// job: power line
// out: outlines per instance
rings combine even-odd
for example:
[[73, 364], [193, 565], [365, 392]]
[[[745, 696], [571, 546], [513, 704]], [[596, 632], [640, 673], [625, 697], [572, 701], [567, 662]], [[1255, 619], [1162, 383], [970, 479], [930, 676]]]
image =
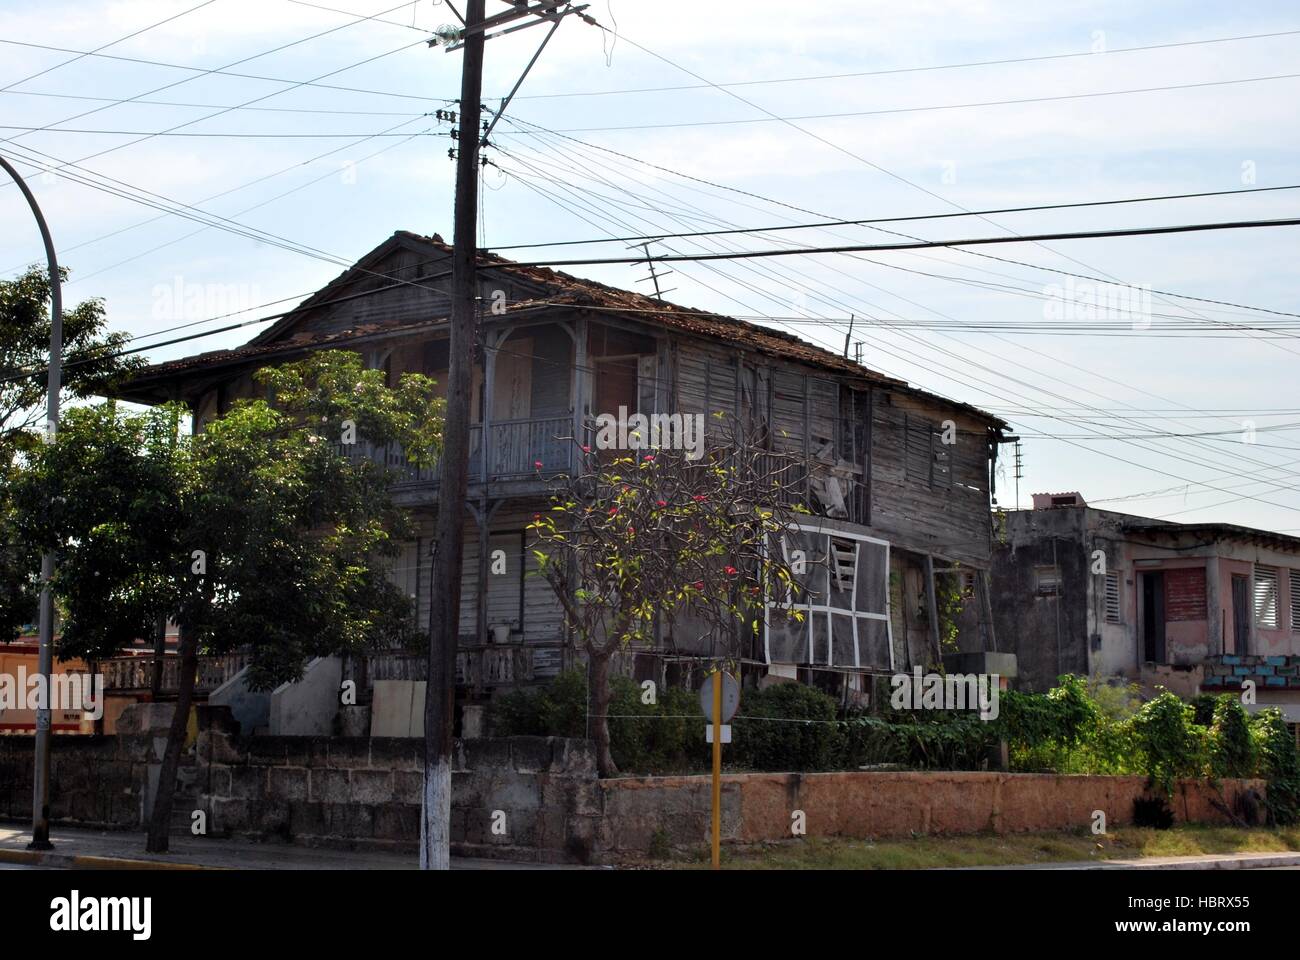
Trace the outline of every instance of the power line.
[[[1172, 454], [1167, 451], [1159, 450], [1161, 451], [1156, 451], [1162, 453], [1167, 456], [1174, 456], [1178, 459], [1183, 459], [1185, 460], [1188, 459], [1184, 457], [1180, 457], [1174, 454]], [[1145, 465], [1139, 464], [1134, 463], [1133, 465], [1137, 466], [1142, 467], [1146, 469]], [[1268, 465], [1269, 469], [1274, 469], [1273, 465]], [[1041, 389], [1043, 388], [1040, 387], [1036, 388], [1035, 389], [1043, 390]], [[957, 358], [965, 360], [967, 358]], [[1187, 461], [1190, 462], [1198, 462], [1196, 461]], [[1122, 460], [1124, 458], [1117, 458]], [[1108, 378], [1102, 378], [1105, 379], [1110, 379]], [[1127, 462], [1132, 462], [1130, 461], [1124, 461]], [[570, 138], [565, 138], [568, 139], [572, 139]], [[630, 159], [634, 159], [636, 158], [632, 158]], [[1098, 375], [1096, 374], [1094, 373], [1094, 375]], [[1068, 442], [1070, 441], [1066, 441], [1064, 442]], [[1150, 469], [1154, 469], [1156, 468], [1152, 468]], [[1209, 485], [1212, 486], [1214, 485]]]
[[[401, 116], [408, 117], [427, 116], [428, 112], [358, 110], [242, 106], [165, 100], [139, 99], [131, 102], [136, 105], [151, 105], [186, 108], [242, 110], [261, 112], [349, 116]], [[69, 94], [41, 91], [21, 91], [0, 89], [0, 93], [16, 96], [40, 97], [111, 103], [115, 104], [121, 102], [119, 98], [93, 96], [86, 94]], [[7, 129], [27, 129], [36, 130], [41, 128], [11, 127]], [[82, 132], [120, 132], [95, 130]]]
[[[224, 114], [235, 108], [224, 108], [213, 113], [175, 125], [163, 131], [153, 132], [127, 143], [119, 144], [80, 158], [76, 162], [81, 163], [147, 140]], [[190, 82], [195, 77], [190, 77], [146, 91], [132, 98], [125, 98], [117, 103], [104, 105], [63, 119], [38, 129], [47, 132], [58, 125], [129, 102], [139, 97], [148, 96]], [[252, 56], [244, 58], [226, 66], [234, 66], [348, 28], [369, 18], [360, 17], [351, 22], [277, 47]], [[314, 82], [408, 49], [421, 43], [415, 42], [362, 60], [312, 78]], [[239, 104], [239, 108], [248, 106], [303, 86], [306, 82], [299, 82], [287, 88], [257, 97]], [[387, 13], [410, 4], [405, 3], [380, 13]], [[2, 142], [11, 142], [27, 134], [23, 133]]]
[[[747, 197], [807, 215], [824, 216], [815, 211], [749, 191], [701, 178], [600, 145], [592, 143], [513, 117], [511, 121], [557, 137], [583, 147], [634, 162], [640, 165], [709, 187]], [[983, 251], [964, 250], [960, 251], [972, 257], [984, 258], [1101, 283], [1115, 283], [1114, 278], [1103, 279], [1093, 276], [993, 255]], [[1209, 299], [1165, 290], [1151, 289], [1153, 295], [1183, 299], [1241, 309], [1291, 316], [1295, 314], [1221, 300]], [[908, 185], [913, 186], [965, 214], [984, 217], [984, 214], [974, 214], [957, 204], [903, 178], [898, 178]], [[898, 265], [857, 258], [893, 269], [915, 272]], [[875, 167], [871, 163], [850, 152], [844, 151], [849, 156]], [[815, 134], [808, 133], [813, 138], [826, 142]], [[795, 125], [794, 129], [807, 133]]]
[[1280, 218], [1276, 219], [1169, 225], [1165, 226], [1015, 235], [1003, 237], [986, 237], [885, 244], [858, 244], [712, 253], [656, 255], [651, 257], [615, 257], [556, 260], [520, 263], [523, 267], [626, 264], [648, 262], [673, 262], [748, 259], [801, 255], [893, 251], [1076, 239], [1094, 239], [1173, 234], [1208, 231], [1293, 226], [1300, 225], [1300, 218]]
[[[30, 132], [59, 133], [82, 135], [136, 136], [145, 139], [160, 137], [216, 138], [221, 139], [346, 139], [368, 137], [399, 137], [405, 134], [368, 134], [356, 132], [305, 133], [299, 132], [270, 133], [260, 132], [219, 132], [123, 130], [69, 128], [47, 129], [39, 127], [0, 124], [0, 130], [18, 130]], [[421, 135], [440, 137], [449, 135], [444, 132], [432, 132]]]
[[1139, 203], [1280, 191], [1300, 189], [1300, 184], [1164, 195], [1158, 195], [1094, 201], [1082, 201], [997, 208], [966, 212], [849, 220], [825, 220], [807, 223], [687, 232], [676, 232], [663, 235], [645, 235], [560, 241], [541, 243], [495, 244], [493, 250], [511, 250], [629, 242], [654, 241], [667, 238], [678, 239], [746, 233], [768, 233], [842, 226], [856, 226], [947, 219], [998, 214], [1120, 205]]
[[[80, 57], [90, 56], [135, 64], [187, 71], [192, 73], [287, 84], [300, 83], [290, 78], [235, 72], [225, 68], [206, 68], [149, 59], [105, 54], [0, 37], [0, 43], [43, 50], [76, 54]], [[442, 98], [391, 91], [386, 91], [309, 81], [300, 84], [304, 86], [339, 92], [346, 92], [393, 98], [414, 100], [426, 103], [445, 102], [447, 98]]]
[[1300, 29], [1267, 33], [1154, 44], [1110, 49], [1101, 53], [1092, 51], [1007, 58], [913, 67], [727, 82], [679, 85], [640, 88], [543, 94], [536, 94], [516, 99], [553, 99], [650, 93], [657, 93], [704, 89], [714, 87], [727, 88], [859, 78], [988, 66], [996, 66], [1077, 58], [1105, 57], [1117, 54], [1288, 36], [1300, 34]]
[[1081, 99], [1097, 98], [1274, 81], [1300, 78], [1300, 73], [1294, 73], [1212, 81], [1206, 81], [1110, 91], [949, 104], [786, 116], [699, 121], [678, 121], [661, 123], [561, 128], [555, 132], [572, 133], [606, 132], [743, 125], [764, 123], [854, 118], [875, 116], [1054, 102]]
[[71, 58], [10, 83], [0, 88], [0, 92], [10, 92], [15, 87], [47, 74], [130, 39], [178, 19], [209, 5], [216, 0], [204, 0], [201, 3], [104, 44], [91, 51], [77, 54]]
[[[961, 205], [836, 143], [829, 139], [776, 114], [736, 93], [719, 87], [720, 91], [770, 118], [774, 119], [838, 152], [855, 160], [882, 174], [909, 186], [958, 210], [965, 210]], [[647, 54], [692, 77], [711, 86], [717, 86], [706, 78], [629, 38], [625, 38], [628, 43]], [[1040, 242], [1036, 242], [1039, 246], [1087, 269], [1097, 270], [1077, 258], [1056, 251]], [[989, 217], [980, 217], [992, 226], [1012, 232]], [[961, 249], [962, 253], [969, 256], [984, 257], [983, 252]], [[1290, 353], [1297, 353], [1275, 342], [1271, 345]], [[894, 232], [881, 228], [873, 228], [888, 233]], [[596, 23], [600, 28], [608, 32], [608, 28]]]

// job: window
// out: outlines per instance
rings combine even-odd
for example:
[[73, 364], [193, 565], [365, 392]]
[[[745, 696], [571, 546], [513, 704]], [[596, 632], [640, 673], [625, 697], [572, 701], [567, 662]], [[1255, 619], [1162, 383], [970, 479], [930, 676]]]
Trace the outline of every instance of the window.
[[1277, 628], [1279, 620], [1278, 572], [1276, 568], [1256, 566], [1254, 574], [1254, 609], [1256, 624], [1263, 628]]
[[1300, 631], [1300, 570], [1289, 570], [1290, 588], [1290, 626], [1293, 631]]
[[933, 489], [952, 486], [952, 460], [950, 446], [944, 443], [944, 436], [942, 428], [921, 417], [904, 414], [904, 438], [906, 471], [909, 480], [924, 483]]
[[1055, 596], [1060, 594], [1060, 572], [1057, 566], [1040, 566], [1035, 568], [1035, 593], [1040, 596]]
[[830, 548], [827, 556], [830, 567], [830, 578], [840, 590], [851, 590], [854, 584], [855, 579], [857, 544], [853, 541], [835, 537], [831, 537], [829, 541]]
[[[836, 531], [833, 535], [819, 527], [798, 525], [773, 544], [793, 570], [795, 590], [785, 597], [769, 596], [764, 624], [764, 658], [767, 663], [812, 664], [839, 667], [893, 669], [894, 660], [889, 610], [889, 544], [885, 541], [854, 533]], [[799, 620], [789, 615], [790, 603], [803, 613]]]
[[1119, 574], [1115, 572], [1105, 574], [1104, 595], [1104, 618], [1107, 623], [1118, 623], [1122, 622], [1121, 612]]

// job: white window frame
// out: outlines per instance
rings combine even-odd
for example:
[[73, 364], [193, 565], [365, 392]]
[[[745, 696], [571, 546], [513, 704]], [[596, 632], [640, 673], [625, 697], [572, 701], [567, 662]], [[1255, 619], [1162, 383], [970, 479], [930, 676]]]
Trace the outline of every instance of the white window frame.
[[[770, 649], [770, 613], [775, 608], [800, 610], [809, 615], [807, 664], [815, 665], [811, 616], [824, 613], [829, 637], [833, 638], [833, 615], [849, 616], [853, 626], [854, 654], [854, 668], [861, 668], [858, 628], [858, 618], [884, 621], [886, 627], [890, 671], [895, 670], [895, 657], [892, 631], [891, 594], [889, 582], [890, 562], [890, 541], [861, 534], [808, 524], [795, 524], [791, 526], [800, 532], [821, 535], [831, 538], [847, 539], [860, 542], [854, 560], [854, 580], [851, 591], [852, 603], [856, 604], [858, 577], [861, 566], [861, 544], [868, 543], [884, 547], [884, 588], [885, 608], [883, 613], [858, 611], [855, 606], [851, 608], [834, 607], [826, 604], [801, 603], [785, 605], [765, 595], [764, 612], [764, 659], [767, 664], [773, 664]], [[789, 563], [789, 542], [783, 535], [781, 542], [784, 562]], [[835, 665], [829, 659], [827, 665]]]

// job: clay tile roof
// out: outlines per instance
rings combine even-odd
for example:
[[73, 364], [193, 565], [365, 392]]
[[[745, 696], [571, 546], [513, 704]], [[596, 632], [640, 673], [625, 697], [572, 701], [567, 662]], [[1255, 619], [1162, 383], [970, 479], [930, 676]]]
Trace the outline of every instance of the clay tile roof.
[[[827, 369], [863, 381], [933, 397], [1004, 428], [1006, 422], [974, 406], [933, 395], [785, 332], [712, 312], [693, 309], [548, 268], [520, 265], [491, 251], [479, 251], [478, 267], [504, 272], [547, 291], [544, 295], [509, 305], [509, 312], [568, 307], [627, 314], [630, 318], [680, 331], [686, 334], [729, 342], [738, 347]], [[329, 303], [324, 291], [348, 277], [349, 268], [273, 326], [242, 347], [205, 353], [146, 367], [133, 377], [120, 394], [132, 398], [147, 396], [147, 384], [182, 374], [242, 363], [250, 359], [289, 354], [432, 325], [436, 320], [405, 324], [370, 323], [327, 334], [288, 334], [295, 313]], [[452, 247], [439, 235], [427, 236], [400, 230], [359, 262], [373, 258], [391, 244], [403, 242], [451, 253]]]

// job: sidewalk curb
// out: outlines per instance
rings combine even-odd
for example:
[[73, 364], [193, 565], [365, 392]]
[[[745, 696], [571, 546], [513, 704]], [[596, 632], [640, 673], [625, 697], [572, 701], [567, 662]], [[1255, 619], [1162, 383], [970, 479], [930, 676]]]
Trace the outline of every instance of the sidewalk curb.
[[1277, 852], [1245, 855], [1202, 855], [1176, 859], [1168, 858], [1142, 858], [1087, 861], [1064, 861], [1060, 862], [961, 868], [967, 870], [1086, 870], [1236, 870], [1300, 866], [1300, 852]]
[[1089, 864], [1090, 869], [1201, 870], [1229, 870], [1292, 866], [1300, 866], [1300, 854], [1290, 854], [1280, 853], [1243, 856], [1227, 855], [1170, 862], [1145, 863], [1140, 859], [1132, 861], [1112, 861], [1105, 863]]
[[60, 869], [139, 870], [178, 870], [187, 871], [228, 869], [195, 863], [87, 855], [80, 855], [43, 851], [11, 850], [0, 849], [0, 862]]

